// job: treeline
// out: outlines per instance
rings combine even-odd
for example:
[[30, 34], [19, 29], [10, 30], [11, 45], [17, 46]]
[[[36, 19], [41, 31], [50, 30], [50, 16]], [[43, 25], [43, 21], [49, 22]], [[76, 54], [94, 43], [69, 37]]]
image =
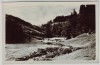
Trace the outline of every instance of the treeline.
[[71, 15], [65, 16], [58, 16], [54, 19], [47, 22], [49, 23], [46, 24], [42, 24], [41, 28], [44, 30], [45, 36], [46, 37], [56, 37], [54, 36], [58, 37], [63, 36], [63, 37], [67, 37], [67, 39], [69, 39], [73, 37], [77, 37], [76, 36], [81, 34], [84, 33], [94, 33], [95, 31], [95, 5], [81, 5], [80, 8], [79, 13], [76, 12], [74, 8], [73, 12], [71, 12]]

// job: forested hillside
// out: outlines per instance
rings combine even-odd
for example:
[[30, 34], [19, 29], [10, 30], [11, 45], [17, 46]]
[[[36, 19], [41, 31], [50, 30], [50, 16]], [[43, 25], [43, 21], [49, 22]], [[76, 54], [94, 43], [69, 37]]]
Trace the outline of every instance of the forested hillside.
[[48, 21], [48, 23], [44, 24], [41, 26], [44, 30], [46, 37], [54, 37], [55, 36], [59, 37], [63, 36], [68, 38], [66, 39], [69, 39], [73, 37], [75, 37], [83, 33], [94, 33], [95, 31], [95, 5], [81, 5], [80, 8], [79, 13], [76, 12], [74, 8], [72, 13], [71, 11], [71, 15], [63, 16], [57, 16], [52, 20]]
[[38, 38], [37, 37], [37, 36], [42, 37], [43, 36], [42, 29], [40, 27], [36, 26], [24, 21], [24, 20], [21, 19], [17, 17], [15, 17], [11, 15], [6, 15], [6, 42], [9, 43], [23, 43], [30, 42], [33, 38], [33, 40]]

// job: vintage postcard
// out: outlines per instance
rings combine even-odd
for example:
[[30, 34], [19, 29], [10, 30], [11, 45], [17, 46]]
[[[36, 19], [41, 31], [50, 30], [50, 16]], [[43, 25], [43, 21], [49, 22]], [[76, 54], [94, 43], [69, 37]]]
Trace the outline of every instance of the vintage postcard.
[[4, 2], [3, 5], [3, 62], [6, 63], [39, 63], [37, 64], [44, 63], [87, 63], [97, 63], [98, 61], [98, 2]]

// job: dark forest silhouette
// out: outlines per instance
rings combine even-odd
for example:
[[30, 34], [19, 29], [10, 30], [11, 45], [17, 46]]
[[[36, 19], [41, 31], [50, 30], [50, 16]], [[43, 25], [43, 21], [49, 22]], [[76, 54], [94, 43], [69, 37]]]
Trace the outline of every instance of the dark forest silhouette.
[[70, 39], [72, 37], [76, 37], [76, 36], [81, 34], [84, 33], [94, 33], [95, 31], [95, 5], [88, 5], [84, 6], [86, 5], [81, 5], [80, 8], [79, 15], [75, 10], [74, 8], [73, 13], [72, 11], [71, 15], [65, 16], [58, 16], [54, 19], [52, 20], [54, 21], [50, 21], [46, 24], [42, 25], [42, 29], [43, 27], [44, 29], [45, 30], [47, 35], [46, 34], [47, 37], [58, 36], [58, 37], [61, 36], [67, 37], [67, 39]]
[[24, 21], [24, 20], [21, 19], [17, 17], [15, 17], [11, 15], [6, 15], [6, 42], [9, 43], [21, 43], [30, 42], [32, 38], [35, 38], [35, 36], [43, 36], [42, 31], [42, 29], [40, 27], [36, 26]]

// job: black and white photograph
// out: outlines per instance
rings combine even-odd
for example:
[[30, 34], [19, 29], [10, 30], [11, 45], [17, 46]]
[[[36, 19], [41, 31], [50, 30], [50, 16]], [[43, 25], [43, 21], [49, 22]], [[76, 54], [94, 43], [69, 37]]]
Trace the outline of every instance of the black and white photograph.
[[96, 24], [97, 20], [96, 15], [97, 11], [97, 2], [7, 2], [9, 3], [5, 2], [7, 3], [3, 3], [3, 8], [4, 22], [3, 20], [4, 28], [4, 41], [5, 43], [3, 44], [4, 50], [4, 61], [13, 62], [22, 62], [24, 61], [28, 63], [29, 62], [49, 62], [54, 62], [58, 63], [63, 62], [67, 63], [67, 61], [84, 61], [82, 62], [89, 61], [96, 61], [97, 59], [97, 51], [98, 45], [96, 41], [97, 40], [96, 37], [97, 36], [96, 31]]

